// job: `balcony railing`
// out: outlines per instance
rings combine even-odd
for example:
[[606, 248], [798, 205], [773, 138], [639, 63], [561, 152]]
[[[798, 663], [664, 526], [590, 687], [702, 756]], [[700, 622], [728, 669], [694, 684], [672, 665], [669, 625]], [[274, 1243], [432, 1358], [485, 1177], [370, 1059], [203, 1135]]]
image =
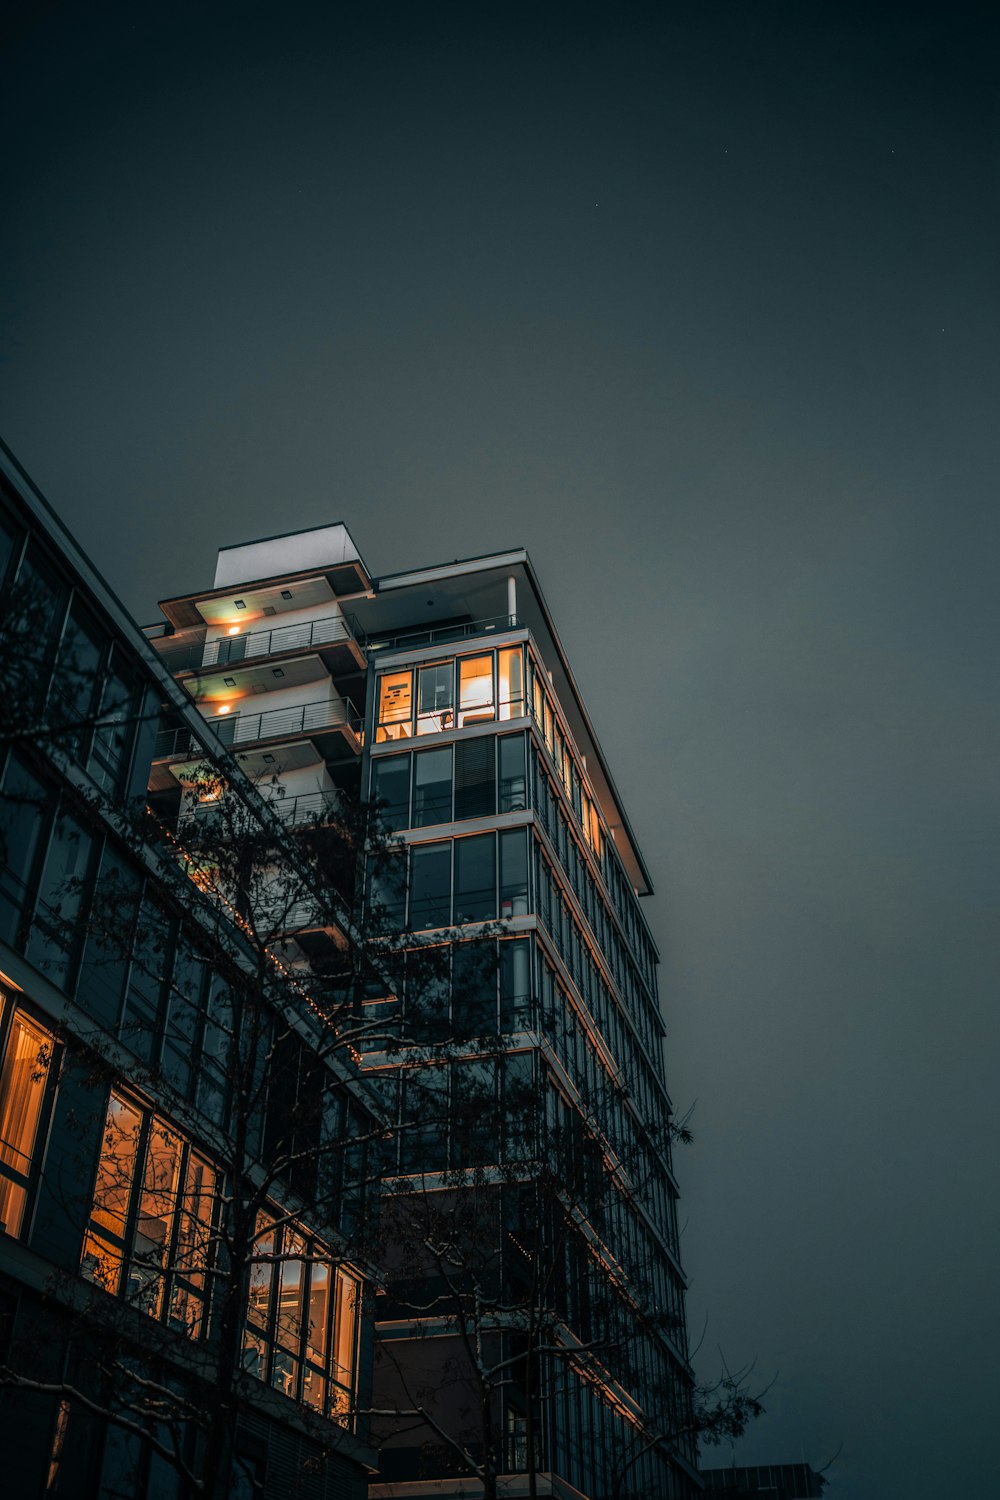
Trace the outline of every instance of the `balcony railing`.
[[517, 616], [505, 614], [473, 621], [467, 621], [429, 629], [409, 630], [390, 637], [367, 638], [366, 646], [369, 653], [408, 648], [431, 644], [445, 643], [483, 634], [496, 633], [525, 627], [525, 622], [519, 620]]
[[208, 640], [199, 632], [199, 639], [160, 636], [153, 641], [157, 654], [170, 671], [202, 670], [220, 666], [232, 666], [286, 652], [333, 646], [353, 640], [364, 650], [365, 636], [354, 615], [338, 615], [287, 625], [277, 625], [265, 630], [252, 631], [233, 636], [225, 635]]
[[[281, 797], [262, 794], [270, 812], [286, 826], [297, 826], [319, 820], [335, 811], [339, 804], [338, 794], [333, 791], [318, 791], [289, 797]], [[193, 825], [212, 826], [220, 817], [223, 805], [220, 798], [197, 803], [182, 810], [178, 818], [178, 827], [189, 827]], [[252, 815], [247, 811], [246, 817], [249, 822]]]
[[[245, 746], [263, 741], [279, 740], [331, 729], [349, 728], [360, 738], [363, 728], [363, 720], [348, 699], [328, 699], [322, 701], [256, 713], [241, 712], [205, 719], [222, 743], [230, 747]], [[154, 759], [182, 759], [205, 754], [204, 749], [190, 729], [162, 730], [157, 737]]]

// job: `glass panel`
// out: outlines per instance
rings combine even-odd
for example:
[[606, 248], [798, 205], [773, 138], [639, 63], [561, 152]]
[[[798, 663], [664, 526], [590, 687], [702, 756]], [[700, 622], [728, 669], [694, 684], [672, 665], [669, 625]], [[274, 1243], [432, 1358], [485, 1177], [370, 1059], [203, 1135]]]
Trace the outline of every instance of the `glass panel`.
[[497, 955], [495, 942], [490, 940], [455, 944], [453, 955], [452, 1007], [456, 1034], [461, 1037], [478, 1037], [497, 1033]]
[[501, 942], [500, 947], [500, 994], [501, 1010], [500, 1021], [501, 1031], [516, 1029], [530, 1024], [531, 1013], [530, 958], [530, 943], [528, 939]]
[[414, 847], [411, 852], [410, 927], [416, 929], [446, 926], [451, 920], [451, 846], [450, 841]]
[[50, 799], [46, 788], [13, 757], [8, 764], [0, 807], [0, 936], [10, 942], [17, 942], [23, 913], [27, 904], [38, 850], [45, 825], [44, 813]]
[[205, 1270], [209, 1259], [216, 1178], [215, 1169], [192, 1152], [189, 1157], [183, 1197], [180, 1205], [175, 1271], [188, 1285], [175, 1284], [171, 1300], [171, 1323], [178, 1326], [192, 1338], [200, 1337], [204, 1312]]
[[308, 1323], [306, 1333], [306, 1359], [321, 1367], [325, 1367], [328, 1333], [328, 1320], [330, 1301], [330, 1268], [327, 1263], [315, 1261], [310, 1268], [308, 1307]]
[[379, 705], [377, 741], [381, 742], [409, 737], [412, 730], [412, 672], [384, 673], [379, 680]]
[[524, 916], [528, 914], [528, 875], [526, 830], [520, 828], [500, 834], [500, 918]]
[[492, 920], [496, 914], [495, 834], [487, 834], [456, 841], [455, 908], [455, 922]]
[[100, 712], [103, 722], [98, 725], [94, 738], [89, 768], [97, 781], [105, 787], [121, 788], [128, 768], [128, 754], [134, 731], [133, 703], [134, 695], [134, 681], [126, 672], [124, 663], [116, 663], [106, 679]]
[[522, 717], [524, 713], [523, 665], [522, 648], [502, 649], [498, 655], [499, 719], [504, 720]]
[[56, 820], [46, 857], [34, 919], [26, 953], [56, 983], [64, 983], [73, 967], [82, 939], [82, 931], [77, 921], [83, 901], [93, 839], [74, 818], [63, 812]]
[[356, 1334], [360, 1297], [360, 1283], [346, 1271], [338, 1270], [336, 1280], [332, 1377], [349, 1390], [353, 1390]]
[[[0, 1164], [25, 1179], [29, 1174], [40, 1120], [51, 1056], [51, 1038], [21, 1013], [14, 1013], [0, 1076]], [[21, 1230], [26, 1197], [24, 1185], [12, 1182], [5, 1171], [0, 1170], [0, 1231], [16, 1236]]]
[[270, 1295], [273, 1273], [273, 1258], [275, 1247], [275, 1234], [266, 1227], [270, 1221], [263, 1215], [259, 1215], [257, 1227], [257, 1236], [253, 1248], [249, 1274], [248, 1306], [247, 1311], [248, 1320], [262, 1329], [266, 1329], [268, 1324]]
[[459, 727], [478, 722], [488, 721], [494, 719], [493, 670], [493, 654], [464, 658], [459, 660], [460, 706], [458, 720]]
[[161, 1018], [164, 986], [172, 934], [172, 923], [163, 909], [148, 899], [143, 899], [135, 935], [132, 964], [121, 1031], [122, 1040], [141, 1058], [150, 1062]]
[[467, 818], [492, 815], [495, 811], [495, 740], [491, 735], [460, 743], [456, 746], [455, 817], [459, 820]]
[[70, 741], [75, 754], [79, 755], [89, 743], [90, 729], [86, 723], [93, 715], [102, 659], [108, 641], [87, 608], [77, 599], [73, 604], [63, 633], [53, 687], [53, 697], [60, 719], [72, 724], [80, 723], [84, 726]]
[[91, 1216], [91, 1230], [84, 1244], [81, 1273], [113, 1293], [118, 1291], [122, 1258], [121, 1245], [124, 1239], [135, 1168], [141, 1122], [140, 1112], [113, 1093], [109, 1101]]
[[503, 813], [526, 810], [525, 738], [523, 734], [510, 734], [499, 739], [499, 811]]
[[437, 664], [419, 669], [417, 735], [439, 732], [454, 727], [454, 662], [450, 660], [445, 663]]
[[427, 751], [417, 754], [414, 758], [413, 813], [413, 827], [421, 827], [450, 821], [452, 814], [452, 747]]
[[129, 1295], [131, 1300], [153, 1316], [159, 1316], [162, 1310], [163, 1275], [170, 1254], [179, 1183], [181, 1148], [178, 1138], [159, 1121], [154, 1119], [149, 1136], [143, 1185], [129, 1277]]
[[275, 1343], [271, 1385], [293, 1399], [297, 1397], [302, 1335], [302, 1315], [304, 1263], [300, 1257], [304, 1247], [300, 1239], [286, 1229], [283, 1239], [283, 1255], [296, 1257], [281, 1260], [278, 1279], [278, 1301], [275, 1331]]
[[376, 807], [384, 832], [392, 832], [409, 826], [410, 755], [392, 755], [373, 760], [371, 798]]
[[412, 950], [407, 954], [406, 969], [406, 1035], [414, 1042], [425, 1043], [443, 1040], [449, 1035], [450, 970], [448, 945], [437, 944], [426, 948]]

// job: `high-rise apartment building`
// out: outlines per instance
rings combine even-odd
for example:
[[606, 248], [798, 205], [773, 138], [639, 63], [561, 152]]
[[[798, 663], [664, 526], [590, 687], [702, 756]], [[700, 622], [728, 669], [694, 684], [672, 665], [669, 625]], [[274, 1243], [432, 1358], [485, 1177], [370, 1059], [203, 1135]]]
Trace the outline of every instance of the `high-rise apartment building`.
[[[527, 555], [521, 550], [374, 578], [341, 524], [223, 549], [212, 586], [165, 601], [166, 625], [153, 644], [279, 818], [292, 830], [349, 797], [378, 806], [383, 833], [367, 886], [391, 981], [371, 990], [357, 1050], [395, 1130], [384, 1163], [387, 1279], [377, 1300], [376, 1434], [382, 1444], [373, 1497], [482, 1494], [501, 1473], [504, 1494], [675, 1500], [698, 1489], [677, 1224], [654, 944], [639, 901], [651, 889], [646, 867]], [[178, 713], [159, 730], [151, 788], [155, 805], [181, 828], [213, 815], [213, 793], [191, 770], [198, 759], [187, 714]], [[322, 963], [326, 930], [304, 919], [287, 943], [290, 964]]]

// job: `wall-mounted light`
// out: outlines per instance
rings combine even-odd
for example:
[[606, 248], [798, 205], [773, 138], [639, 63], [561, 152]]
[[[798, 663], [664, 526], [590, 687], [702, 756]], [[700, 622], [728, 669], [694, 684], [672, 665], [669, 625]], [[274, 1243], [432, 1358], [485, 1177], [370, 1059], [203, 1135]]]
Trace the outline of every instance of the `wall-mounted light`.
[[234, 602], [235, 607], [238, 609], [244, 609], [247, 607], [244, 600], [237, 599]]
[[229, 636], [237, 636], [240, 632], [240, 625], [234, 625], [229, 627], [228, 632], [227, 632]]

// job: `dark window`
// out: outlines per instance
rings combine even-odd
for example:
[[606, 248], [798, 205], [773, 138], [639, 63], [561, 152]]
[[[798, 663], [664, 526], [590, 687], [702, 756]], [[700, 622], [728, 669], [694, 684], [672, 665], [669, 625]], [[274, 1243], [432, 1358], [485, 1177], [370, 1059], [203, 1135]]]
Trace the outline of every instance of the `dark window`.
[[500, 737], [499, 743], [499, 812], [504, 813], [525, 810], [526, 804], [525, 737], [517, 734]]
[[135, 710], [136, 688], [135, 679], [121, 659], [113, 664], [106, 677], [99, 711], [100, 719], [95, 732], [88, 770], [105, 789], [121, 790], [128, 772], [130, 751], [135, 729]]
[[414, 847], [411, 851], [410, 915], [409, 925], [415, 929], [445, 926], [451, 921], [451, 847], [450, 841]]
[[435, 945], [428, 948], [411, 950], [406, 957], [406, 1033], [411, 1040], [421, 1043], [441, 1041], [448, 1036], [451, 1027], [449, 1009], [450, 988], [449, 977], [449, 949], [447, 945]]
[[165, 911], [147, 897], [142, 903], [136, 930], [121, 1036], [126, 1045], [146, 1062], [152, 1061], [162, 1021], [165, 984], [164, 975], [169, 969], [172, 940], [172, 925]]
[[500, 917], [507, 918], [528, 915], [528, 874], [526, 829], [518, 828], [500, 834]]
[[455, 818], [460, 819], [492, 815], [495, 811], [495, 741], [492, 735], [457, 744], [456, 749], [455, 794]]
[[452, 816], [452, 751], [451, 746], [419, 753], [414, 756], [413, 797], [413, 827], [421, 827], [450, 821]]
[[516, 1030], [530, 1024], [531, 1012], [530, 959], [531, 954], [530, 943], [527, 938], [501, 942], [500, 947], [500, 1031]]
[[495, 1033], [497, 1026], [497, 958], [495, 941], [458, 943], [453, 950], [452, 1004], [457, 1035], [464, 1037], [479, 1037]]
[[15, 944], [24, 940], [24, 927], [30, 912], [30, 897], [36, 875], [36, 867], [45, 829], [46, 813], [51, 799], [47, 789], [17, 760], [11, 757], [6, 770], [0, 808], [0, 935], [7, 941]]
[[139, 875], [113, 850], [106, 845], [95, 890], [91, 917], [77, 991], [78, 1001], [110, 1031], [118, 1025], [140, 891]]
[[62, 809], [54, 825], [45, 860], [27, 953], [55, 983], [65, 986], [72, 975], [83, 937], [80, 915], [86, 901], [94, 840], [91, 835], [66, 811]]
[[372, 780], [372, 799], [384, 830], [389, 833], [409, 826], [409, 799], [410, 755], [394, 755], [373, 761]]
[[455, 841], [455, 922], [484, 921], [494, 919], [496, 914], [495, 838], [493, 833]]

